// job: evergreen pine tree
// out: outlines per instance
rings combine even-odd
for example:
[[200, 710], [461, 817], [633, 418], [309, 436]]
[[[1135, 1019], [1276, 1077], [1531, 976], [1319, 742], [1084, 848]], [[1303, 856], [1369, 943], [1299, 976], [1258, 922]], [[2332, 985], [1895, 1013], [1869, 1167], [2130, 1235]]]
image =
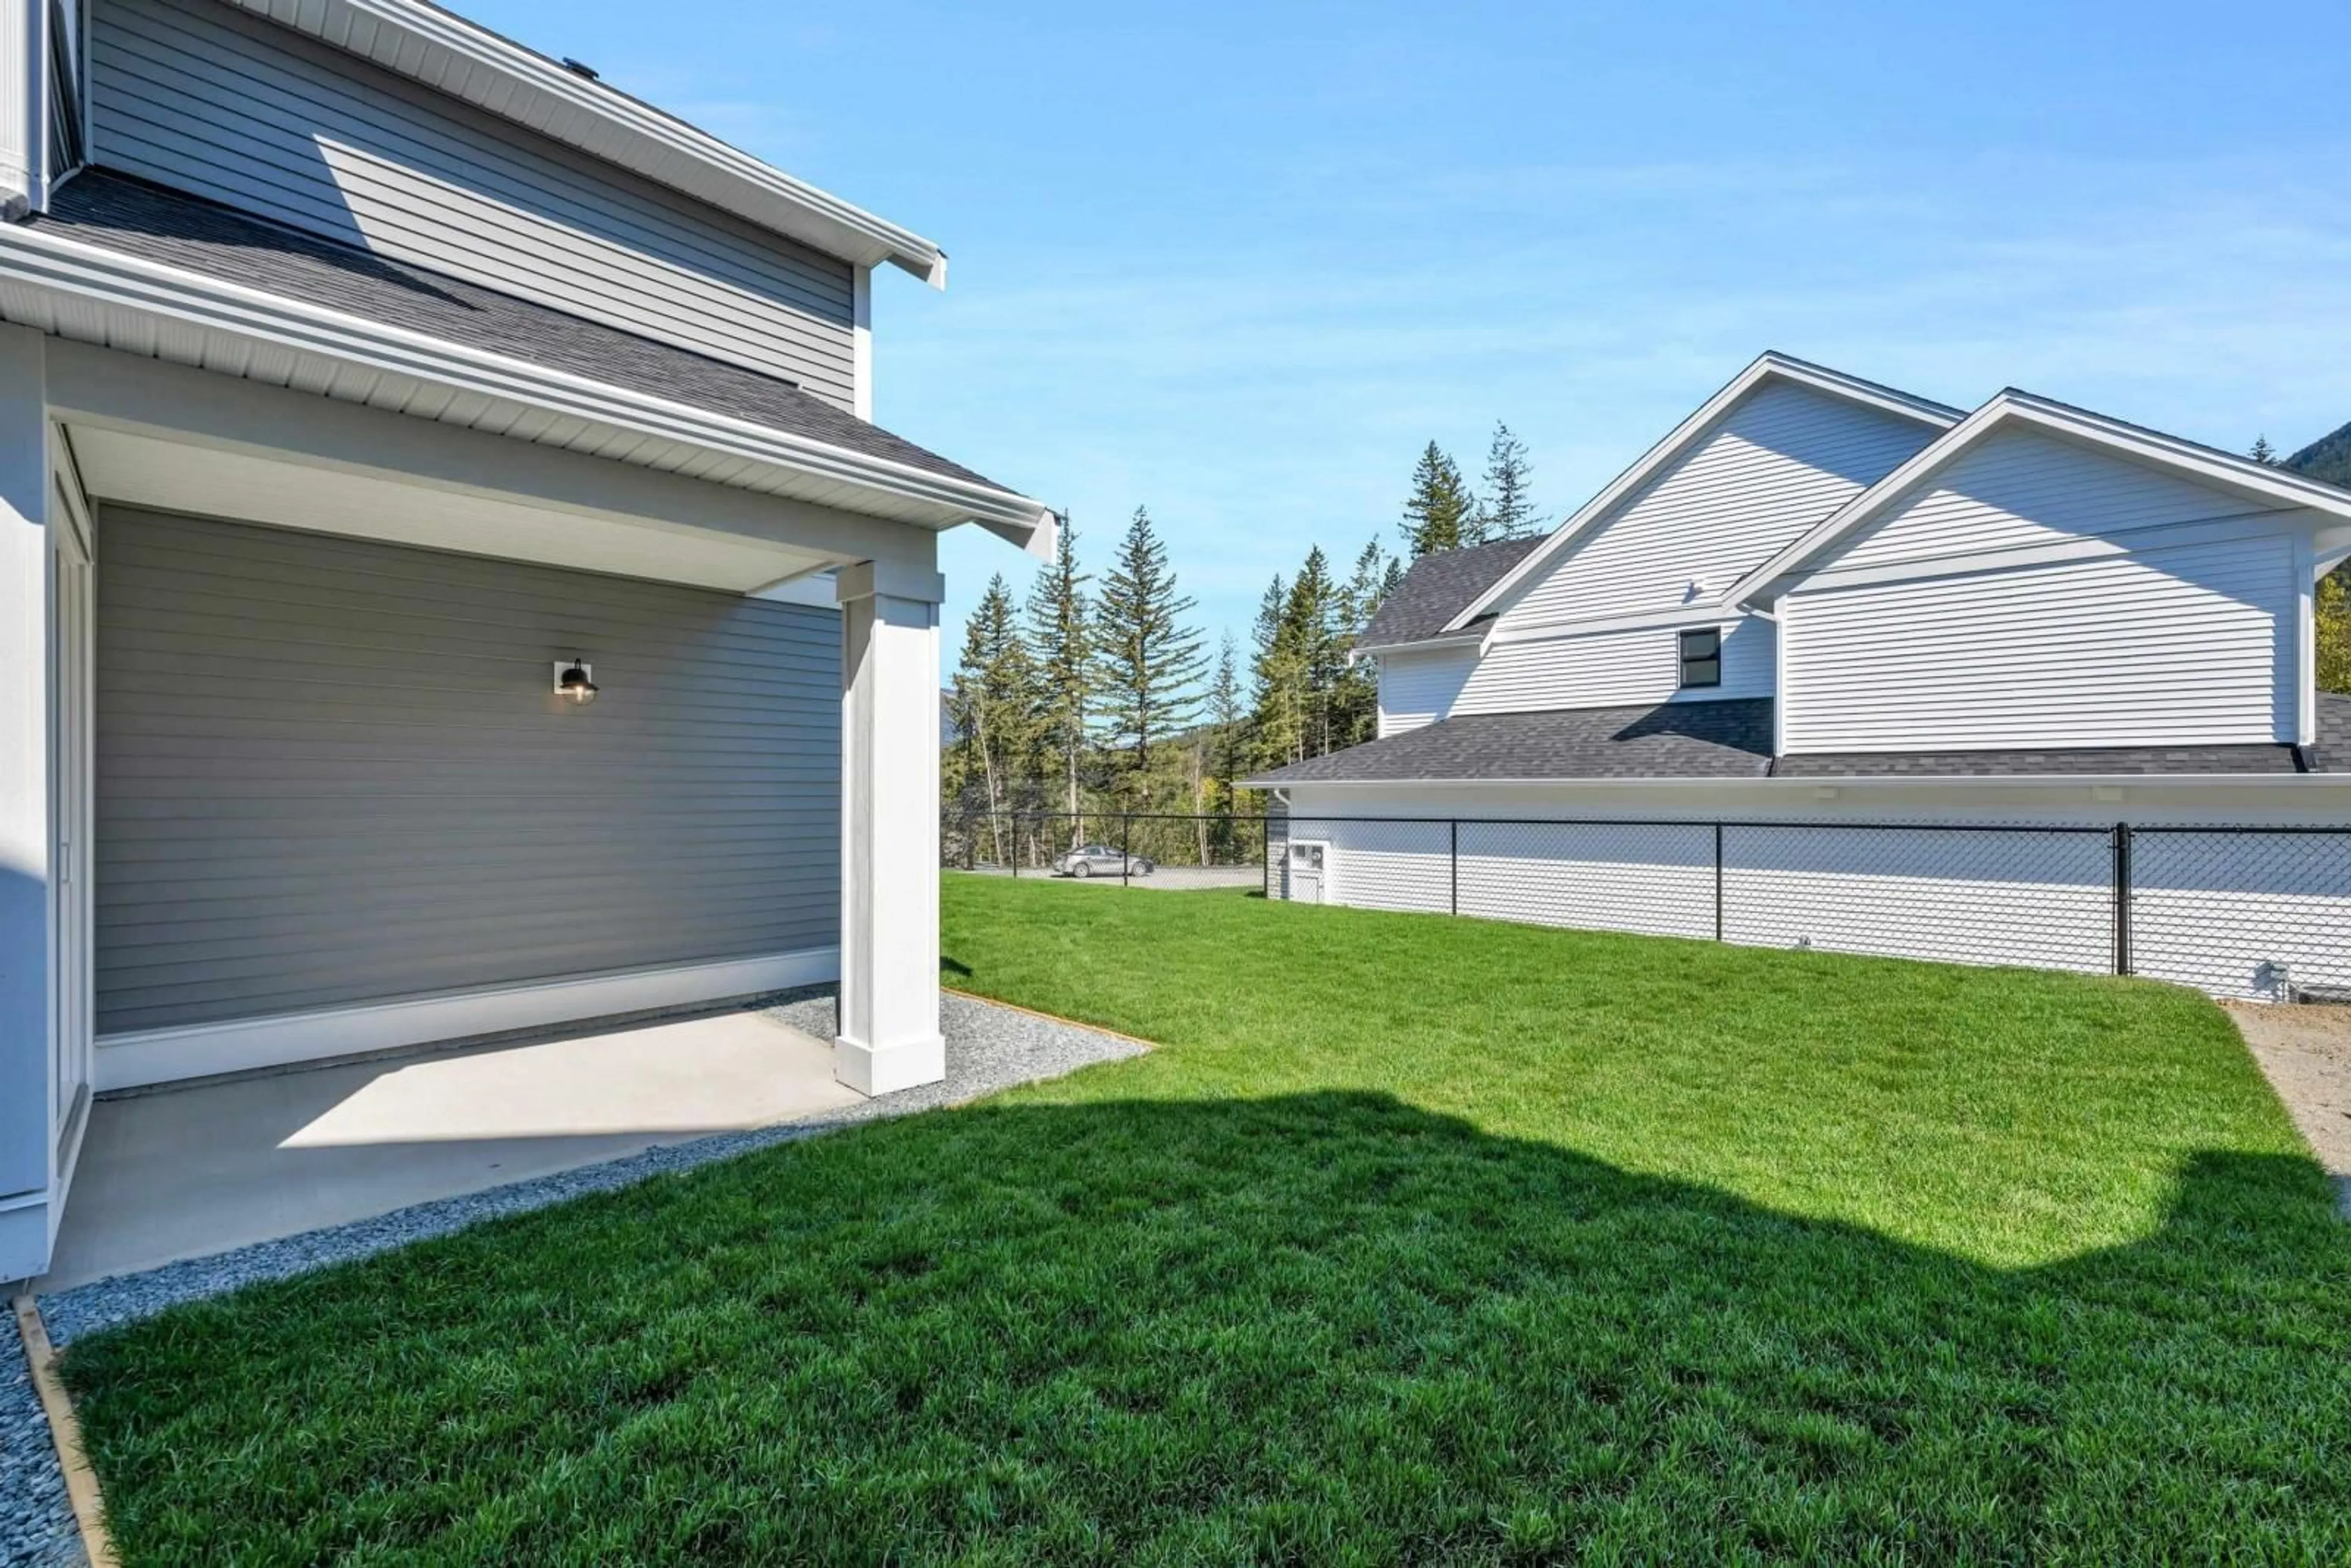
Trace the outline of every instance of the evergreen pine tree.
[[2281, 460], [2264, 434], [2259, 434], [2247, 454], [2252, 460], [2268, 465], [2277, 465]]
[[1516, 538], [1538, 530], [1541, 525], [1532, 504], [1530, 487], [1531, 473], [1525, 447], [1503, 423], [1497, 422], [1484, 473], [1485, 487], [1480, 504], [1484, 526], [1481, 531], [1485, 539]]
[[2314, 604], [2315, 663], [2315, 685], [2321, 691], [2351, 694], [2351, 569], [2339, 568], [2319, 580]]
[[1302, 754], [1304, 672], [1295, 638], [1286, 634], [1290, 591], [1281, 574], [1276, 573], [1263, 597], [1253, 625], [1251, 670], [1254, 688], [1249, 731], [1254, 755], [1260, 765], [1277, 766], [1300, 759]]
[[1071, 815], [1068, 829], [1072, 847], [1083, 841], [1081, 773], [1087, 745], [1088, 707], [1091, 692], [1090, 612], [1085, 588], [1090, 578], [1079, 569], [1074, 551], [1074, 532], [1064, 519], [1059, 532], [1054, 560], [1034, 580], [1027, 603], [1028, 632], [1037, 668], [1039, 689], [1039, 737], [1057, 782], [1058, 808]]
[[1405, 505], [1401, 531], [1411, 555], [1416, 559], [1434, 551], [1455, 549], [1478, 540], [1472, 537], [1479, 527], [1475, 499], [1453, 460], [1432, 440], [1426, 447], [1413, 472], [1411, 493]]
[[1314, 546], [1292, 581], [1280, 633], [1291, 652], [1299, 685], [1302, 721], [1301, 755], [1309, 758], [1325, 755], [1334, 748], [1332, 704], [1343, 659], [1332, 624], [1335, 591], [1322, 549]]
[[1196, 605], [1182, 593], [1146, 509], [1138, 506], [1096, 599], [1092, 636], [1096, 711], [1104, 742], [1112, 747], [1130, 747], [1129, 794], [1147, 800], [1153, 744], [1190, 725], [1200, 703], [1199, 685], [1205, 663], [1200, 632], [1186, 622]]
[[1246, 768], [1246, 714], [1243, 708], [1237, 647], [1228, 631], [1220, 640], [1208, 695], [1208, 716], [1211, 726], [1210, 769], [1217, 811], [1230, 816], [1235, 807], [1234, 781]]
[[1383, 600], [1399, 576], [1398, 563], [1384, 550], [1375, 538], [1359, 553], [1348, 581], [1341, 588], [1334, 609], [1334, 637], [1340, 656], [1331, 708], [1334, 750], [1374, 737], [1377, 721], [1377, 674], [1374, 661], [1352, 657], [1353, 647], [1368, 628]]
[[955, 716], [959, 728], [964, 790], [978, 789], [977, 804], [989, 812], [998, 861], [1003, 859], [1002, 824], [994, 815], [1015, 807], [1025, 763], [1033, 747], [1037, 697], [1034, 668], [1015, 619], [1010, 592], [1001, 573], [993, 577], [967, 622], [966, 640], [953, 686]]

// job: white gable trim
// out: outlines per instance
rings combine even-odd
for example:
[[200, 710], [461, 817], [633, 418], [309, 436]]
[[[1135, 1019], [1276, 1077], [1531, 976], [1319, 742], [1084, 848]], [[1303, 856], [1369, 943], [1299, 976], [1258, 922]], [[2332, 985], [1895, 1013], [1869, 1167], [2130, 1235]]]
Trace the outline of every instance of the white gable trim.
[[1767, 350], [1564, 522], [1546, 540], [1445, 625], [1446, 633], [1459, 631], [1510, 596], [1608, 518], [1617, 506], [1647, 481], [1697, 445], [1731, 410], [1767, 381], [1783, 381], [1943, 430], [1960, 420], [1960, 411], [1779, 353]]
[[233, 5], [455, 98], [862, 267], [887, 261], [942, 289], [946, 284], [946, 256], [935, 243], [772, 167], [676, 118], [424, 0], [226, 0]]
[[1775, 601], [1792, 581], [1823, 570], [1821, 563], [1841, 546], [1996, 432], [2014, 426], [2079, 442], [2206, 483], [2254, 504], [2246, 523], [2277, 525], [2276, 508], [2292, 507], [2318, 512], [2351, 526], [2351, 492], [2281, 469], [2010, 388], [1995, 396], [1891, 473], [1740, 581], [1728, 596], [1734, 604], [1762, 606]]

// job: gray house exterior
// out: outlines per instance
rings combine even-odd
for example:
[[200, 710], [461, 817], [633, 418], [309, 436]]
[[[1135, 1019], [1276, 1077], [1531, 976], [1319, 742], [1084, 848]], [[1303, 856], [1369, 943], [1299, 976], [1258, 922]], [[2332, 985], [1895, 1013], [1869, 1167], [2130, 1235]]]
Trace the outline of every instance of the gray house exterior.
[[1049, 551], [1054, 517], [1037, 501], [872, 423], [872, 298], [877, 267], [945, 285], [940, 247], [559, 63], [418, 0], [3, 0], [0, 58], [0, 1281], [39, 1274], [50, 1253], [96, 1094], [839, 980], [838, 1076], [872, 1093], [941, 1077], [936, 987], [937, 534], [967, 523]]

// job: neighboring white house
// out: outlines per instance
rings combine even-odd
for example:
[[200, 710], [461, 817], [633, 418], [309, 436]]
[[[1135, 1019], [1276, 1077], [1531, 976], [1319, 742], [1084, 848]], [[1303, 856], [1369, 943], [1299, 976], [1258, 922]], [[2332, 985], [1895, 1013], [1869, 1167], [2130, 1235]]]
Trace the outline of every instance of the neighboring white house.
[[1550, 535], [1435, 555], [1417, 562], [1363, 639], [1380, 668], [1379, 739], [1253, 779], [1281, 793], [1294, 863], [1274, 890], [1332, 902], [1982, 961], [2132, 970], [2242, 995], [2351, 986], [2351, 700], [2314, 691], [2313, 588], [2351, 551], [2351, 491], [2013, 390], [1969, 413], [1789, 358], [1765, 354]]
[[872, 424], [872, 277], [885, 263], [941, 286], [946, 260], [935, 244], [764, 164], [595, 78], [416, 0], [0, 0], [0, 1281], [42, 1271], [96, 1092], [840, 979], [839, 1076], [871, 1092], [943, 1076], [936, 990], [937, 534], [967, 522], [1049, 552], [1054, 519], [1045, 507]]

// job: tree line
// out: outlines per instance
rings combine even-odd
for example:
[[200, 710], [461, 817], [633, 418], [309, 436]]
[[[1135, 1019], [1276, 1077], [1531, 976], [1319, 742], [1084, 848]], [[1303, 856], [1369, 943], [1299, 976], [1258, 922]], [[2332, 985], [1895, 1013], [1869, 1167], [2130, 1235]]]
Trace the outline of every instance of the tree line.
[[[1038, 858], [1108, 831], [1107, 819], [1169, 813], [1199, 818], [1191, 823], [1128, 824], [1141, 852], [1165, 858], [1194, 851], [1204, 860], [1237, 843], [1259, 801], [1237, 782], [1266, 768], [1332, 753], [1375, 736], [1376, 672], [1352, 653], [1382, 603], [1401, 581], [1408, 559], [1539, 530], [1525, 449], [1504, 425], [1497, 425], [1480, 493], [1433, 441], [1416, 465], [1399, 526], [1400, 551], [1373, 537], [1341, 571], [1316, 544], [1294, 573], [1273, 575], [1243, 645], [1228, 631], [1211, 652], [1148, 507], [1137, 507], [1098, 575], [1080, 561], [1078, 532], [1064, 524], [1053, 557], [1019, 601], [1002, 573], [992, 578], [971, 616], [947, 694], [943, 785], [953, 833], [977, 836], [949, 849], [986, 859]], [[1017, 843], [1011, 812], [1029, 817]]]
[[[2321, 691], [2351, 694], [2351, 562], [2344, 563], [2319, 580], [2314, 595], [2314, 685]], [[2286, 468], [2339, 486], [2351, 486], [2351, 424], [2346, 424], [2289, 457], [2281, 457], [2264, 436], [2258, 436], [2249, 453], [2252, 460]]]

